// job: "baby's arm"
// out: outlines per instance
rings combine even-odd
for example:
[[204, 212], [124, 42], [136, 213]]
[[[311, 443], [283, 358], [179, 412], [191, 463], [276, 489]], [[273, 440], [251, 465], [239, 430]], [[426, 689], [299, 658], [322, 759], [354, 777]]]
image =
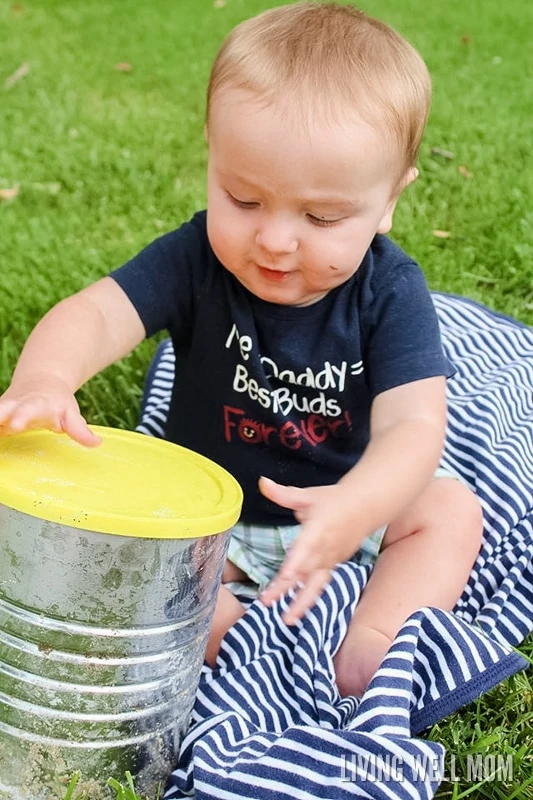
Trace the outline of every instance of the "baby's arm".
[[293, 603], [286, 621], [297, 619], [312, 605], [329, 579], [330, 571], [336, 564], [350, 558], [366, 536], [394, 519], [410, 505], [430, 481], [439, 461], [444, 439], [446, 419], [445, 377], [433, 377], [394, 388], [377, 396], [372, 406], [370, 442], [358, 463], [336, 485], [305, 488], [287, 487], [261, 478], [260, 489], [273, 502], [293, 510], [303, 528], [274, 581], [263, 593], [262, 598], [268, 605], [300, 581], [304, 584]]
[[384, 392], [376, 397], [372, 405], [370, 425], [370, 441], [362, 457], [355, 467], [338, 483], [347, 489], [356, 505], [363, 507], [365, 536], [394, 519], [409, 506], [429, 483], [441, 458], [446, 426], [446, 379], [439, 376], [406, 384]]
[[55, 305], [38, 323], [27, 340], [15, 369], [10, 386], [0, 398], [0, 435], [8, 435], [32, 428], [45, 428], [57, 431], [63, 431], [82, 444], [91, 446], [99, 444], [99, 438], [91, 432], [80, 413], [74, 394], [87, 380], [112, 363], [125, 356], [145, 338], [145, 329], [133, 305], [125, 293], [112, 278], [107, 277]]

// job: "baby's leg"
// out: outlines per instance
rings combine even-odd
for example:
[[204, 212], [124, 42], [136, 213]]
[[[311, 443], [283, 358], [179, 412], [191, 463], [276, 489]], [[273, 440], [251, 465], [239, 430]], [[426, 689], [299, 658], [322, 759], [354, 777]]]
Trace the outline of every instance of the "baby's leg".
[[229, 589], [222, 585], [219, 590], [218, 596], [209, 638], [205, 655], [205, 659], [209, 665], [214, 668], [216, 664], [216, 658], [218, 654], [222, 640], [227, 632], [240, 618], [244, 613], [244, 607], [231, 592]]
[[206, 651], [205, 659], [211, 667], [215, 665], [221, 642], [227, 631], [244, 615], [244, 608], [231, 592], [223, 584], [236, 581], [249, 581], [248, 577], [244, 571], [228, 559], [224, 566], [222, 581], [222, 585], [219, 591], [209, 639]]
[[449, 611], [453, 608], [462, 592], [480, 548], [482, 532], [482, 513], [477, 497], [458, 481], [450, 478], [440, 478], [434, 480], [409, 508], [388, 527], [379, 557], [350, 624], [345, 640], [335, 658], [335, 667], [338, 687], [342, 697], [351, 694], [359, 696], [363, 693], [398, 631], [408, 616], [422, 606], [435, 606]]
[[250, 580], [248, 576], [243, 570], [228, 559], [224, 566], [222, 581], [223, 585], [225, 583], [236, 581], [237, 582]]
[[[223, 570], [222, 584], [233, 582], [249, 582], [259, 584], [271, 579], [283, 561], [284, 552], [282, 538], [279, 529], [274, 528], [248, 525], [241, 523], [233, 528], [229, 551], [246, 566], [242, 569], [228, 557]], [[209, 641], [206, 652], [206, 659], [209, 665], [214, 667], [221, 642], [227, 631], [244, 615], [244, 609], [241, 604], [223, 584], [218, 595]], [[275, 562], [279, 557], [279, 563]]]

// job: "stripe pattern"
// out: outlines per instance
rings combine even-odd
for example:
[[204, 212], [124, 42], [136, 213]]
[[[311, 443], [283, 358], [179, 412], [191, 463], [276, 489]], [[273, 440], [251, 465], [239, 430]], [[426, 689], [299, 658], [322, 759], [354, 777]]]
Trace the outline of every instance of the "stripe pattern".
[[[533, 330], [464, 298], [434, 293], [445, 350], [458, 371], [448, 383], [449, 409], [447, 440], [442, 465], [461, 474], [478, 495], [484, 511], [485, 532], [483, 545], [466, 587], [453, 613], [431, 608], [420, 609], [406, 621], [361, 700], [338, 696], [332, 663], [370, 570], [350, 563], [340, 566], [319, 602], [298, 625], [288, 628], [280, 619], [290, 595], [268, 610], [256, 600], [225, 638], [215, 671], [204, 666], [191, 725], [167, 789], [166, 798], [280, 798], [395, 798], [421, 800], [433, 797], [444, 773], [444, 747], [416, 735], [526, 665], [526, 660], [513, 650], [533, 629]], [[170, 343], [163, 342], [149, 371], [139, 431], [162, 437], [174, 376], [174, 359]]]

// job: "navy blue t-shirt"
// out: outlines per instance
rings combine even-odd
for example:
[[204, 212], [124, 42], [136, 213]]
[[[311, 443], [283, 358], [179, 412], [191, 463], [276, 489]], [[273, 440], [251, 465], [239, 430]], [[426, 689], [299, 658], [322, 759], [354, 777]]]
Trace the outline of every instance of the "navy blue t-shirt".
[[304, 487], [335, 483], [357, 462], [368, 442], [371, 401], [381, 392], [406, 383], [454, 372], [443, 353], [435, 310], [421, 269], [385, 236], [377, 235], [358, 270], [349, 280], [312, 305], [301, 307], [278, 305], [261, 300], [249, 292], [219, 262], [208, 243], [205, 212], [200, 212], [177, 230], [159, 238], [112, 275], [134, 304], [149, 337], [164, 328], [170, 332], [176, 355], [176, 376], [166, 429], [168, 440], [193, 449], [220, 464], [235, 476], [244, 490], [243, 520], [250, 523], [293, 525], [294, 515], [262, 497], [256, 485], [261, 474], [281, 483]]

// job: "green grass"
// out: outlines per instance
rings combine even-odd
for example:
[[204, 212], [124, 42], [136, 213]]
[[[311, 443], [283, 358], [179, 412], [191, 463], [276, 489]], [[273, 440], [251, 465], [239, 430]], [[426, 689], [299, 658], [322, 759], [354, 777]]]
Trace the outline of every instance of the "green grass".
[[[115, 800], [144, 800], [137, 793], [134, 780], [130, 772], [125, 772], [124, 784], [114, 778], [108, 779], [108, 785], [114, 792], [114, 796]], [[84, 792], [83, 790], [79, 791], [79, 781], [82, 776], [78, 771], [72, 775], [67, 786], [64, 798], [61, 800], [94, 800], [90, 793]], [[159, 800], [159, 791], [153, 800]]]
[[[18, 353], [32, 326], [52, 304], [124, 262], [155, 236], [178, 225], [205, 203], [203, 123], [205, 86], [210, 64], [223, 35], [238, 21], [275, 4], [269, 0], [228, 0], [220, 9], [210, 0], [36, 0], [0, 1], [0, 190], [19, 186], [17, 198], [0, 204], [0, 390], [6, 387]], [[533, 62], [531, 35], [533, 8], [531, 1], [465, 0], [365, 0], [364, 9], [394, 25], [417, 46], [427, 61], [434, 79], [434, 104], [420, 159], [421, 177], [400, 201], [393, 237], [422, 264], [432, 288], [465, 294], [531, 324], [533, 318], [533, 171], [530, 164]], [[515, 777], [509, 785], [496, 780], [475, 787], [462, 776], [456, 784], [443, 784], [438, 797], [533, 798], [528, 782], [532, 769], [532, 689], [528, 675], [521, 673], [434, 728], [428, 735], [445, 743], [460, 763], [475, 747], [515, 757]], [[126, 361], [108, 369], [80, 392], [81, 407], [91, 422], [129, 428], [134, 426], [145, 368], [156, 343], [148, 341]], [[27, 61], [30, 72], [8, 89], [3, 82]], [[453, 153], [452, 159], [431, 153], [435, 147]], [[114, 69], [119, 61], [131, 64], [130, 73]], [[450, 232], [449, 238], [436, 238], [434, 229]], [[521, 649], [531, 655], [530, 640]]]

